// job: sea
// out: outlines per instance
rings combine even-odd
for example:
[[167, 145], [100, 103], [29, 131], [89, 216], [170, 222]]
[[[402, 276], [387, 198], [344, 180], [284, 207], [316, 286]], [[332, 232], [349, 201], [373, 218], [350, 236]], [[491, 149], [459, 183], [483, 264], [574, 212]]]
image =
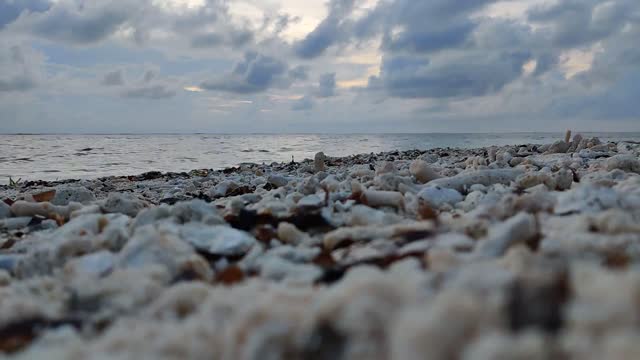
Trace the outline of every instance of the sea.
[[[150, 171], [181, 172], [197, 169], [221, 169], [245, 163], [264, 163], [298, 161], [313, 157], [315, 153], [322, 151], [329, 156], [345, 156], [364, 153], [376, 153], [395, 150], [426, 149], [438, 147], [472, 148], [496, 145], [509, 145], [535, 143], [540, 144], [549, 143], [564, 138], [564, 133], [495, 133], [489, 134], [429, 133], [425, 134], [193, 134], [101, 135], [0, 135], [0, 184], [8, 184], [10, 178], [14, 180], [55, 180], [96, 178], [108, 176], [134, 175]], [[582, 136], [597, 136], [603, 141], [640, 140], [640, 133], [583, 133]]]

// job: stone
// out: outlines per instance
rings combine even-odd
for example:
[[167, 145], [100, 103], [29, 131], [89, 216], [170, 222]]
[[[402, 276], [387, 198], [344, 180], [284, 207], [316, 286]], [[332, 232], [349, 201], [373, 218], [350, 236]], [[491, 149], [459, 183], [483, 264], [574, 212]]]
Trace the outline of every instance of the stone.
[[429, 186], [421, 190], [418, 194], [418, 198], [431, 206], [435, 208], [440, 208], [447, 204], [452, 206], [464, 200], [464, 198], [461, 193], [454, 189], [439, 187], [441, 186]]
[[321, 277], [322, 273], [320, 268], [314, 265], [301, 264], [297, 264], [279, 257], [270, 257], [265, 260], [261, 266], [261, 276], [276, 281], [285, 281], [289, 283], [302, 284], [311, 284]]
[[326, 167], [325, 163], [326, 159], [326, 155], [322, 152], [319, 152], [315, 154], [314, 159], [314, 172], [318, 173], [316, 172], [326, 171]]
[[65, 274], [69, 276], [87, 276], [85, 275], [100, 277], [106, 276], [114, 269], [117, 259], [116, 255], [106, 250], [103, 250], [98, 252], [75, 258], [67, 262], [64, 267]]
[[497, 184], [509, 185], [513, 181], [515, 181], [518, 176], [524, 173], [524, 171], [520, 169], [486, 169], [482, 170], [478, 170], [462, 173], [452, 177], [437, 179], [426, 184], [431, 187], [438, 186], [444, 188], [456, 189], [459, 192], [466, 192], [473, 184], [481, 184], [487, 186]]
[[72, 202], [86, 204], [95, 201], [96, 199], [94, 195], [90, 190], [85, 187], [81, 186], [60, 186], [55, 189], [55, 194], [51, 202], [52, 204], [57, 205], [67, 205]]
[[4, 202], [0, 200], [0, 219], [3, 219], [8, 218], [12, 216], [11, 207]]
[[369, 190], [365, 190], [360, 197], [360, 200], [366, 205], [373, 207], [393, 207], [399, 209], [404, 209], [404, 197], [402, 193], [393, 191], [385, 191]]
[[159, 229], [152, 226], [146, 226], [136, 230], [135, 234], [127, 243], [119, 254], [117, 261], [117, 267], [125, 269], [137, 269], [159, 267], [163, 268], [173, 278], [178, 276], [184, 272], [196, 273], [202, 279], [206, 280], [212, 278], [212, 272], [205, 260], [198, 256], [191, 245], [183, 241], [170, 231], [166, 229]]
[[313, 194], [312, 195], [308, 195], [302, 198], [298, 201], [296, 205], [298, 210], [303, 211], [317, 210], [317, 209], [321, 208], [325, 205], [325, 201], [317, 195]]
[[418, 182], [423, 184], [436, 179], [440, 177], [428, 164], [425, 160], [416, 160], [411, 163], [410, 168], [410, 173]]
[[53, 218], [70, 219], [71, 213], [82, 208], [82, 205], [78, 203], [73, 203], [63, 206], [54, 205], [48, 202], [35, 203], [23, 201], [16, 201], [11, 207], [11, 212], [17, 217], [26, 217], [41, 216], [49, 218]]
[[310, 240], [309, 236], [304, 232], [300, 231], [295, 225], [285, 222], [278, 223], [277, 234], [278, 238], [285, 244], [297, 245], [309, 242]]
[[245, 254], [256, 244], [256, 240], [251, 234], [222, 225], [208, 226], [193, 223], [184, 225], [178, 228], [178, 233], [182, 239], [195, 247], [195, 248], [208, 254], [222, 256], [240, 256]]
[[132, 195], [126, 194], [114, 193], [110, 193], [108, 197], [101, 204], [101, 210], [105, 213], [118, 213], [126, 215], [131, 217], [135, 217], [138, 213], [148, 206], [145, 202]]
[[270, 184], [276, 187], [282, 187], [287, 185], [289, 181], [286, 177], [281, 175], [276, 174], [272, 174], [268, 177], [267, 182]]
[[495, 257], [499, 257], [505, 254], [508, 249], [512, 246], [519, 243], [525, 243], [533, 239], [538, 233], [536, 220], [534, 215], [526, 213], [520, 213], [505, 221], [490, 228], [488, 236], [479, 242], [476, 253], [482, 256]]
[[607, 171], [618, 169], [628, 172], [632, 172], [640, 174], [640, 161], [637, 156], [629, 154], [620, 154], [607, 159], [605, 165]]
[[566, 142], [562, 140], [558, 140], [552, 144], [546, 152], [547, 154], [566, 153], [569, 149], [570, 145]]
[[614, 189], [589, 185], [583, 185], [566, 192], [559, 194], [557, 204], [554, 209], [554, 213], [559, 215], [577, 213], [594, 213], [612, 208], [617, 208], [622, 207], [623, 203], [622, 199]]

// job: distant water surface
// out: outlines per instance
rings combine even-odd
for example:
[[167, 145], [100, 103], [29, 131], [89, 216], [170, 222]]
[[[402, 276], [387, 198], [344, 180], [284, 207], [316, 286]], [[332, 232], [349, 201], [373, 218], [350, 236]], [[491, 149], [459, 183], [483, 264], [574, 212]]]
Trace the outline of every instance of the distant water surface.
[[[313, 157], [316, 152], [323, 151], [329, 156], [344, 156], [362, 153], [442, 147], [472, 148], [485, 146], [533, 143], [550, 143], [563, 137], [560, 133], [510, 133], [506, 134], [355, 134], [341, 135], [332, 134], [320, 135], [315, 134], [285, 135], [258, 134], [250, 135], [174, 135], [0, 135], [0, 183], [8, 183], [9, 178], [28, 180], [52, 180], [74, 178], [92, 178], [116, 175], [132, 175], [149, 171], [178, 172], [200, 169], [219, 169], [237, 165], [244, 162], [265, 163], [291, 161], [292, 157], [297, 161]], [[597, 136], [604, 140], [640, 140], [640, 133], [583, 133], [587, 136]]]

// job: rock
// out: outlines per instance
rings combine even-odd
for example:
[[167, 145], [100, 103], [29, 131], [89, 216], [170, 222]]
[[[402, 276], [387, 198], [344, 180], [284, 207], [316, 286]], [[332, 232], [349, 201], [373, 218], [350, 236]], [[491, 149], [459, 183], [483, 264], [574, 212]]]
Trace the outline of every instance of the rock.
[[346, 225], [350, 226], [373, 225], [391, 225], [399, 222], [403, 219], [394, 213], [386, 212], [382, 210], [378, 210], [365, 205], [358, 204], [352, 207], [350, 212], [346, 216], [345, 221]]
[[16, 217], [12, 218], [0, 219], [0, 229], [5, 230], [16, 230], [24, 228], [28, 226], [32, 222], [32, 217]]
[[222, 181], [209, 191], [209, 195], [214, 198], [224, 197], [231, 192], [236, 189], [240, 187], [239, 186], [236, 182], [232, 181]]
[[85, 187], [81, 186], [63, 186], [55, 188], [55, 194], [51, 202], [52, 204], [57, 205], [67, 205], [72, 202], [86, 204], [92, 202], [96, 200], [94, 194], [89, 190]]
[[432, 170], [426, 162], [422, 160], [416, 160], [411, 163], [410, 168], [410, 173], [418, 182], [423, 184], [436, 179], [440, 177], [434, 170]]
[[187, 224], [180, 227], [178, 231], [181, 238], [199, 250], [211, 255], [226, 256], [240, 256], [246, 254], [256, 243], [255, 238], [249, 233], [231, 228], [227, 226], [207, 226], [199, 224]]
[[318, 173], [316, 172], [326, 171], [326, 166], [325, 164], [326, 156], [323, 152], [319, 152], [315, 154], [314, 159], [314, 172]]
[[506, 221], [491, 228], [487, 237], [479, 242], [476, 252], [479, 256], [498, 257], [504, 255], [508, 248], [518, 243], [525, 243], [535, 238], [538, 233], [536, 220], [534, 215], [526, 213], [519, 213]]
[[546, 152], [547, 154], [566, 153], [569, 148], [569, 144], [566, 142], [562, 140], [558, 140], [552, 144]]
[[393, 207], [399, 209], [404, 209], [404, 196], [399, 192], [391, 191], [387, 191], [365, 190], [360, 197], [360, 200], [365, 204], [372, 207]]
[[317, 195], [313, 194], [314, 195], [308, 195], [302, 198], [297, 202], [297, 206], [298, 210], [303, 211], [317, 210], [317, 209], [321, 208], [325, 205], [325, 201]]
[[554, 210], [554, 214], [590, 213], [594, 213], [612, 208], [622, 207], [622, 200], [614, 189], [587, 185], [583, 185], [564, 193], [559, 194], [557, 204]]
[[311, 284], [321, 277], [322, 273], [320, 268], [314, 265], [297, 264], [279, 257], [270, 257], [265, 260], [261, 266], [261, 276], [276, 281], [285, 281], [289, 283], [302, 284]]
[[0, 200], [0, 219], [3, 219], [8, 218], [12, 216], [11, 207], [4, 202]]
[[464, 200], [464, 197], [456, 189], [443, 188], [439, 186], [429, 186], [421, 190], [418, 194], [418, 198], [431, 206], [435, 208], [440, 208], [447, 204], [452, 206]]
[[268, 177], [267, 182], [272, 185], [276, 187], [282, 187], [287, 185], [289, 181], [285, 176], [280, 175], [276, 174], [273, 174]]
[[278, 224], [277, 233], [278, 238], [285, 244], [297, 245], [310, 242], [309, 236], [305, 233], [299, 230], [295, 225], [286, 222], [282, 222]]
[[567, 130], [565, 134], [564, 141], [565, 143], [569, 143], [570, 142], [572, 133], [571, 130]]
[[607, 159], [605, 165], [607, 171], [618, 169], [628, 172], [632, 172], [640, 174], [640, 161], [637, 156], [632, 155], [628, 154], [620, 154]]
[[69, 276], [87, 276], [85, 275], [100, 277], [108, 275], [115, 267], [117, 256], [110, 252], [105, 250], [75, 258], [68, 262], [66, 264], [64, 268], [65, 274]]
[[82, 208], [82, 205], [78, 203], [71, 203], [65, 206], [58, 206], [47, 202], [35, 203], [23, 201], [16, 201], [11, 207], [11, 212], [17, 217], [28, 217], [41, 216], [49, 218], [54, 218], [68, 219], [71, 217], [71, 213]]
[[375, 171], [375, 175], [390, 174], [396, 173], [396, 169], [393, 162], [387, 161], [382, 161], [377, 167]]
[[105, 213], [118, 213], [126, 215], [131, 217], [135, 217], [138, 213], [148, 206], [145, 202], [132, 195], [127, 194], [115, 193], [110, 193], [107, 199], [101, 203], [101, 210]]
[[501, 184], [508, 185], [520, 175], [524, 173], [524, 171], [520, 169], [487, 169], [462, 173], [453, 177], [437, 179], [427, 183], [427, 186], [435, 187], [436, 186], [453, 189], [464, 193], [471, 186], [475, 184], [481, 184], [487, 186], [495, 184]]
[[573, 139], [567, 152], [572, 153], [577, 151], [578, 149], [578, 147], [583, 139], [582, 135], [580, 134], [576, 134], [573, 138]]
[[[152, 226], [146, 226], [136, 230], [134, 235], [127, 243], [118, 256], [117, 265], [119, 268], [130, 269], [137, 269], [154, 267], [159, 266], [167, 271], [170, 276], [174, 278], [185, 272], [190, 273], [195, 273], [200, 279], [207, 280], [212, 277], [212, 272], [205, 260], [198, 256], [190, 245], [183, 241], [166, 229], [158, 229]], [[191, 239], [197, 242], [196, 235], [192, 233]]]

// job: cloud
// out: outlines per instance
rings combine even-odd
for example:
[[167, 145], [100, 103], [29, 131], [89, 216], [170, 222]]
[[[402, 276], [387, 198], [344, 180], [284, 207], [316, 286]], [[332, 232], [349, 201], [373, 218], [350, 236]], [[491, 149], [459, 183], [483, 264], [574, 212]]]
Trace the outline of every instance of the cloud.
[[329, 12], [326, 18], [311, 32], [302, 40], [298, 42], [294, 45], [294, 50], [297, 56], [306, 59], [311, 59], [321, 55], [332, 45], [341, 40], [340, 37], [345, 35], [348, 23], [345, 19], [350, 14], [353, 9], [354, 4], [354, 0], [331, 0], [328, 4]]
[[301, 80], [303, 81], [308, 79], [309, 77], [308, 73], [310, 69], [306, 66], [300, 65], [293, 68], [289, 71], [289, 77], [292, 79], [297, 80]]
[[36, 88], [42, 76], [41, 72], [41, 68], [43, 61], [42, 55], [30, 48], [20, 45], [0, 43], [0, 93], [5, 92], [24, 92]]
[[133, 15], [138, 13], [135, 4], [127, 1], [111, 2], [100, 2], [76, 0], [56, 2], [48, 11], [39, 13], [32, 13], [22, 18], [16, 25], [20, 29], [27, 31], [41, 38], [53, 41], [82, 45], [90, 44], [103, 40], [111, 35], [130, 19]]
[[167, 86], [158, 84], [159, 85], [153, 85], [138, 87], [126, 90], [121, 95], [126, 98], [139, 99], [147, 99], [152, 100], [165, 99], [173, 97], [176, 95], [176, 92], [167, 88]]
[[28, 13], [31, 12], [43, 12], [48, 10], [52, 4], [47, 0], [4, 0], [0, 2], [0, 30], [7, 25], [13, 22], [24, 12]]
[[298, 80], [301, 73], [299, 68], [295, 68], [291, 72], [285, 62], [270, 56], [264, 55], [254, 52], [247, 52], [243, 60], [237, 63], [231, 73], [220, 78], [208, 80], [200, 84], [200, 87], [207, 90], [227, 92], [241, 94], [259, 93], [273, 87], [288, 88], [292, 82]]
[[250, 43], [254, 38], [254, 33], [247, 29], [240, 30], [238, 29], [227, 29], [223, 34], [212, 32], [197, 34], [192, 37], [190, 43], [192, 48], [210, 48], [222, 46], [227, 46], [233, 48], [240, 48]]
[[305, 96], [293, 102], [292, 107], [291, 105], [291, 110], [296, 111], [306, 111], [311, 110], [314, 106], [314, 102], [312, 97], [310, 96]]
[[529, 21], [547, 26], [543, 31], [547, 33], [553, 45], [566, 48], [580, 46], [602, 40], [623, 29], [633, 15], [633, 3], [625, 0], [609, 1], [583, 0], [565, 0], [532, 8], [528, 13]]
[[107, 86], [119, 86], [124, 85], [125, 82], [122, 70], [115, 70], [117, 71], [110, 72], [104, 75], [103, 79], [101, 83], [102, 85]]
[[383, 63], [380, 77], [372, 77], [369, 82], [369, 88], [373, 90], [382, 90], [395, 97], [408, 98], [438, 98], [475, 97], [495, 93], [522, 74], [522, 67], [531, 57], [525, 53], [504, 53], [496, 56], [481, 54], [470, 55], [466, 54], [435, 59], [435, 61], [403, 56], [393, 56], [385, 58]]
[[316, 93], [316, 96], [323, 98], [331, 97], [335, 95], [336, 81], [336, 73], [328, 73], [322, 75], [319, 80], [319, 86]]
[[143, 72], [141, 78], [137, 81], [133, 83], [127, 83], [122, 68], [108, 73], [103, 76], [101, 83], [104, 87], [116, 88], [117, 93], [121, 98], [156, 100], [160, 100], [175, 97], [176, 92], [168, 82], [159, 78], [155, 70], [148, 69]]

